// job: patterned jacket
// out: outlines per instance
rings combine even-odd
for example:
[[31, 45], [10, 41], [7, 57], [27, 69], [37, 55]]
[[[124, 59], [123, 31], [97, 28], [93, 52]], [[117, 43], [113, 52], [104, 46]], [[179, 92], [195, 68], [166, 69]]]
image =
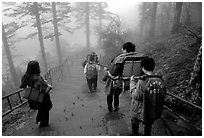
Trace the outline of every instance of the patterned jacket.
[[[135, 80], [130, 80], [130, 84], [131, 100], [131, 104], [130, 113], [131, 117], [134, 117], [142, 121], [147, 121], [154, 120], [160, 117], [161, 114], [163, 109], [163, 103], [166, 92], [166, 89], [162, 79], [161, 81], [161, 78], [148, 78], [144, 80], [138, 80], [137, 84]], [[162, 89], [161, 88], [160, 92], [153, 95], [149, 94], [150, 95], [145, 94], [149, 88], [148, 89], [149, 83], [151, 86], [151, 83], [156, 83], [154, 82], [158, 82]], [[150, 100], [151, 102], [151, 103], [149, 102]], [[161, 82], [163, 83], [160, 83]], [[151, 91], [150, 92], [151, 94]]]

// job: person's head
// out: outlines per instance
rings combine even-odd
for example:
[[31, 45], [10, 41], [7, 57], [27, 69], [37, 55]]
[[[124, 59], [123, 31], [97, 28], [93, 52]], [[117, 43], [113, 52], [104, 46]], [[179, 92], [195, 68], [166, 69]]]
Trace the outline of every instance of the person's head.
[[32, 75], [39, 74], [40, 74], [40, 67], [38, 61], [33, 60], [29, 62], [27, 66], [27, 69], [26, 74]]
[[124, 53], [135, 52], [135, 45], [134, 44], [130, 42], [125, 42], [127, 43], [123, 44], [122, 49], [123, 54]]
[[95, 52], [91, 52], [91, 55], [96, 55], [96, 53]]
[[148, 57], [144, 57], [141, 62], [141, 67], [144, 73], [147, 71], [153, 71], [155, 67], [155, 62], [153, 58]]
[[94, 55], [90, 55], [89, 59], [92, 63], [93, 62], [95, 58]]

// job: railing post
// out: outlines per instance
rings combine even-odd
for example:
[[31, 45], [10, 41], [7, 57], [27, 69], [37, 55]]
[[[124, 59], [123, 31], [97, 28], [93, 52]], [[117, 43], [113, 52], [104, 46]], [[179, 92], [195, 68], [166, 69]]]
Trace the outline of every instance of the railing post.
[[21, 96], [19, 91], [18, 95], [21, 103], [22, 103], [22, 101]]
[[9, 98], [8, 96], [7, 98], [9, 105], [9, 106], [12, 111], [12, 106]]
[[[8, 95], [3, 97], [2, 100], [3, 101], [4, 99], [8, 101], [8, 105], [9, 105], [10, 109], [9, 111], [3, 113], [2, 116], [3, 117], [8, 114], [15, 110], [21, 106], [28, 102], [27, 100], [23, 102], [20, 92], [24, 91], [22, 90], [24, 89], [21, 89], [17, 91]], [[53, 83], [53, 78], [55, 74], [57, 77], [56, 73], [58, 73], [59, 77], [59, 79], [63, 77], [63, 68], [65, 65], [67, 61], [66, 59], [65, 62], [62, 64], [54, 68], [48, 70], [44, 76], [43, 76], [48, 82], [49, 83], [52, 85]], [[11, 96], [16, 94], [17, 94], [18, 94], [19, 99], [21, 103], [22, 104], [20, 104], [17, 106], [13, 105], [15, 107], [12, 107], [12, 102], [10, 99]], [[7, 109], [8, 106], [5, 108]]]
[[62, 81], [63, 79], [63, 75], [62, 71], [63, 69], [63, 65], [61, 65], [60, 68], [60, 77]]
[[51, 86], [52, 84], [52, 79], [51, 70], [48, 71], [50, 82]]

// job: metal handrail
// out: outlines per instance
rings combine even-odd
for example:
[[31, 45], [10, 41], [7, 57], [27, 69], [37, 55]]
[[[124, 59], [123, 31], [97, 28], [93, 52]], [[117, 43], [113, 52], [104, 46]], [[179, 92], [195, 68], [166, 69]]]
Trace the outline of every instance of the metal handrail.
[[[192, 103], [177, 96], [171, 93], [167, 92], [167, 95], [172, 96], [170, 97], [176, 98], [176, 99], [188, 104], [189, 105], [197, 109], [198, 110], [202, 111], [202, 108]], [[118, 77], [120, 76], [116, 76], [116, 77], [111, 75], [109, 71], [106, 72], [108, 72], [108, 76], [113, 80], [116, 80], [120, 78]], [[141, 78], [146, 76], [134, 76], [135, 81], [136, 80], [139, 79], [143, 79]], [[130, 77], [123, 77], [119, 79], [123, 80], [130, 80]], [[101, 64], [100, 63], [101, 66], [106, 67], [107, 67], [107, 65]]]
[[[4, 99], [8, 99], [6, 100], [8, 101], [10, 110], [9, 110], [2, 114], [2, 118], [3, 117], [15, 110], [20, 107], [26, 103], [28, 102], [26, 101], [23, 102], [21, 98], [20, 93], [24, 90], [22, 89], [21, 89], [17, 91], [8, 95], [2, 97], [2, 102]], [[20, 100], [21, 104], [16, 105], [18, 106], [12, 107], [12, 105], [10, 101], [10, 97], [16, 94], [17, 94], [18, 94], [18, 96]]]
[[[192, 103], [177, 96], [171, 93], [167, 92], [167, 96], [170, 96], [176, 99], [176, 103], [178, 103], [178, 101], [179, 101], [188, 105], [194, 108], [193, 109], [193, 110], [190, 115], [191, 117], [189, 119], [184, 116], [180, 114], [175, 111], [175, 105], [172, 110], [168, 105], [164, 105], [164, 109], [168, 110], [169, 111], [175, 115], [179, 118], [183, 120], [189, 124], [190, 124], [197, 129], [197, 130], [202, 131], [202, 128], [197, 127], [197, 126], [192, 123], [193, 119], [196, 114], [196, 111], [198, 111], [202, 113], [202, 107], [196, 105]], [[201, 118], [202, 120], [202, 115]]]
[[177, 99], [195, 108], [198, 110], [202, 111], [202, 108], [201, 107], [196, 105], [192, 103], [177, 96], [171, 93], [167, 92], [167, 96], [168, 95]]
[[[176, 112], [174, 109], [170, 109], [168, 106], [164, 105], [164, 108], [171, 112], [179, 118], [190, 124], [196, 128], [197, 130], [201, 131], [201, 128], [198, 127], [193, 124], [192, 123], [193, 119], [196, 114], [196, 111], [198, 111], [202, 113], [202, 107], [196, 105], [184, 99], [180, 98], [180, 97], [168, 92], [167, 91], [167, 96], [170, 96], [176, 99], [176, 103], [177, 102], [179, 101], [184, 103], [192, 107], [193, 107], [193, 111], [190, 118], [188, 119], [182, 115], [181, 115], [177, 113]], [[111, 75], [109, 71], [107, 71], [107, 75], [110, 76], [108, 77], [114, 81], [120, 78], [118, 76], [116, 77]], [[130, 80], [130, 77], [123, 77], [119, 79], [126, 81], [124, 80]], [[144, 76], [135, 76], [134, 79], [140, 79]], [[102, 66], [106, 67], [103, 65], [102, 65]]]
[[[3, 104], [3, 100], [7, 99], [9, 106], [10, 109], [3, 113], [2, 112], [2, 117], [6, 116], [7, 115], [20, 107], [28, 102], [27, 100], [23, 101], [20, 93], [22, 93], [24, 89], [22, 89], [15, 91], [15, 92], [2, 97], [2, 102]], [[43, 75], [46, 81], [47, 80], [52, 86], [53, 81], [52, 83], [53, 80], [52, 79], [54, 75], [54, 74], [59, 73], [60, 70], [61, 75], [60, 73], [59, 77], [62, 77], [63, 67], [67, 62], [67, 58], [62, 64], [56, 67], [50, 69]], [[16, 105], [18, 106], [13, 107], [11, 102], [10, 99], [11, 96], [15, 95], [17, 94], [20, 101], [20, 104]]]

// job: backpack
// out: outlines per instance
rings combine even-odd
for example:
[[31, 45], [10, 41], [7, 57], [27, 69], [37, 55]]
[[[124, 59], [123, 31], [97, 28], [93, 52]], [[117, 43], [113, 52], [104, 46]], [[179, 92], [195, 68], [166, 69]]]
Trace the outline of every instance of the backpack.
[[87, 63], [87, 60], [86, 60], [82, 62], [82, 67], [84, 68]]
[[93, 55], [95, 56], [95, 61], [94, 59], [95, 63], [99, 63], [98, 58], [98, 56], [97, 55]]
[[145, 81], [147, 82], [145, 88], [145, 90], [143, 94], [143, 117], [144, 121], [156, 120], [157, 119], [161, 116], [163, 109], [164, 100], [166, 92], [166, 88], [165, 87], [164, 82], [161, 76], [153, 75], [149, 75], [145, 77]]
[[86, 77], [89, 79], [96, 78], [97, 77], [97, 73], [96, 64], [94, 64], [88, 63], [86, 67], [87, 68]]

